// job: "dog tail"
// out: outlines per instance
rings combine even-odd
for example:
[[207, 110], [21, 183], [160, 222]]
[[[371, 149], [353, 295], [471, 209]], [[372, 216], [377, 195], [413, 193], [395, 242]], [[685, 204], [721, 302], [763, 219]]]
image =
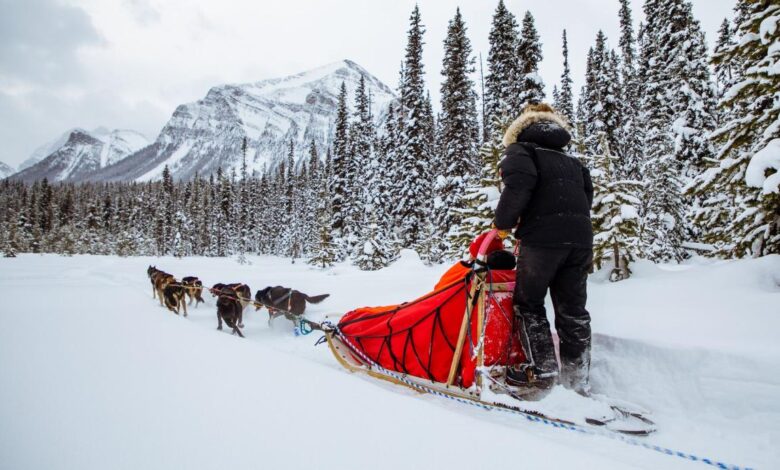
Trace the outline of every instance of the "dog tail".
[[330, 294], [325, 294], [316, 296], [311, 296], [305, 295], [305, 297], [306, 301], [313, 304], [317, 304], [329, 297]]

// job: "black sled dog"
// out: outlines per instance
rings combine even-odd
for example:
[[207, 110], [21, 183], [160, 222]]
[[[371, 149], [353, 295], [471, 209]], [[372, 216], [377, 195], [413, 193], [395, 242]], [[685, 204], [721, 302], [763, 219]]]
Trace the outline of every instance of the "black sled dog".
[[230, 284], [216, 283], [210, 290], [213, 296], [221, 296], [224, 289], [228, 289], [233, 292], [232, 296], [240, 303], [241, 311], [238, 321], [238, 327], [242, 328], [244, 327], [243, 320], [243, 311], [251, 301], [251, 289], [248, 285], [241, 283], [234, 283]]
[[289, 320], [295, 322], [298, 318], [304, 314], [307, 303], [317, 304], [329, 297], [329, 293], [315, 296], [309, 296], [294, 289], [281, 286], [270, 287], [257, 291], [255, 298], [255, 304], [256, 310], [266, 307], [269, 311], [269, 324], [273, 319], [283, 315]]
[[233, 289], [225, 287], [218, 293], [217, 306], [218, 330], [222, 330], [222, 324], [223, 320], [232, 330], [233, 334], [237, 334], [241, 337], [244, 337], [239, 328], [239, 322], [242, 315], [243, 308]]

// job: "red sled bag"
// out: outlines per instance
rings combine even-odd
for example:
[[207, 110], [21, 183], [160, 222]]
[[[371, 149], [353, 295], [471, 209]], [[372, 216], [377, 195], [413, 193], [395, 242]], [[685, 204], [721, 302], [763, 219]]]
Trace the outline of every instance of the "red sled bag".
[[[478, 260], [471, 267], [458, 262], [442, 278], [434, 291], [410, 302], [392, 306], [359, 308], [344, 315], [338, 323], [339, 332], [347, 339], [350, 347], [359, 349], [359, 353], [385, 369], [445, 384], [468, 388], [475, 384], [475, 369], [479, 363], [487, 367], [517, 365], [526, 360], [518, 338], [513, 332], [512, 294], [515, 277], [515, 270], [491, 270]], [[482, 260], [489, 247], [503, 249], [483, 236], [474, 241], [481, 249]]]

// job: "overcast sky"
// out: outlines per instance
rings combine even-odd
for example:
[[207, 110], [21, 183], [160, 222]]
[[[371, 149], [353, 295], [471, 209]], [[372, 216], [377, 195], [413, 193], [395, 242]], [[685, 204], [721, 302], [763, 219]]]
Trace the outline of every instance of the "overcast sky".
[[[407, 0], [0, 0], [0, 160], [16, 167], [37, 147], [72, 127], [94, 128], [99, 126], [135, 129], [153, 140], [178, 104], [202, 98], [211, 86], [226, 83], [239, 83], [292, 74], [349, 57], [395, 89], [405, 46], [409, 15], [416, 1]], [[573, 79], [578, 90], [584, 74], [585, 56], [599, 29], [604, 29], [613, 47], [618, 47], [618, 0], [506, 0], [507, 7], [521, 20], [527, 8], [534, 14], [543, 45], [544, 58], [540, 69], [549, 96], [561, 73], [561, 31], [568, 29]], [[487, 57], [489, 25], [498, 0], [419, 0], [421, 15], [427, 30], [424, 47], [426, 78], [434, 99], [438, 101], [442, 45], [448, 22], [460, 5], [475, 53]], [[711, 45], [723, 17], [731, 17], [735, 0], [693, 0], [694, 13], [701, 22]], [[643, 19], [640, 0], [631, 0], [637, 25]]]

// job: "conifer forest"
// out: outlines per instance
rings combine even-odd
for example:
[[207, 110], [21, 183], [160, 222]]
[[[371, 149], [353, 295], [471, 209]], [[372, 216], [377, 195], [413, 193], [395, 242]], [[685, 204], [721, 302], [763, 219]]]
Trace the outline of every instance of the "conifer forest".
[[[780, 22], [780, 4], [772, 0], [737, 0], [733, 17], [723, 20], [713, 51], [709, 50], [701, 27], [687, 0], [644, 0], [644, 22], [635, 29], [629, 0], [621, 0], [621, 7], [610, 20], [620, 21], [620, 38], [608, 38], [600, 31], [587, 51], [587, 69], [581, 90], [573, 90], [566, 29], [561, 31], [561, 56], [544, 57], [532, 12], [511, 12], [501, 1], [495, 6], [484, 63], [480, 63], [469, 39], [469, 29], [459, 11], [450, 19], [444, 44], [426, 43], [424, 21], [417, 7], [412, 11], [395, 100], [379, 126], [363, 81], [353, 94], [342, 85], [331, 144], [322, 149], [313, 142], [303, 149], [290, 142], [280, 163], [263, 171], [221, 171], [176, 181], [167, 170], [157, 181], [96, 183], [22, 182], [9, 178], [0, 182], [0, 251], [9, 257], [22, 252], [33, 253], [202, 256], [278, 255], [324, 268], [346, 260], [365, 270], [377, 270], [396, 260], [401, 249], [413, 249], [429, 264], [462, 257], [472, 237], [490, 228], [501, 185], [497, 165], [502, 156], [503, 131], [528, 103], [547, 101], [569, 121], [574, 143], [566, 150], [590, 168], [595, 190], [592, 215], [596, 267], [611, 267], [613, 281], [629, 277], [631, 263], [639, 258], [660, 262], [679, 262], [694, 254], [725, 258], [757, 257], [780, 252]], [[562, 62], [564, 71], [558, 83], [544, 83], [537, 71], [542, 60]], [[438, 106], [434, 107], [424, 78], [440, 69], [443, 78]], [[423, 64], [423, 47], [444, 47], [442, 64]]]

